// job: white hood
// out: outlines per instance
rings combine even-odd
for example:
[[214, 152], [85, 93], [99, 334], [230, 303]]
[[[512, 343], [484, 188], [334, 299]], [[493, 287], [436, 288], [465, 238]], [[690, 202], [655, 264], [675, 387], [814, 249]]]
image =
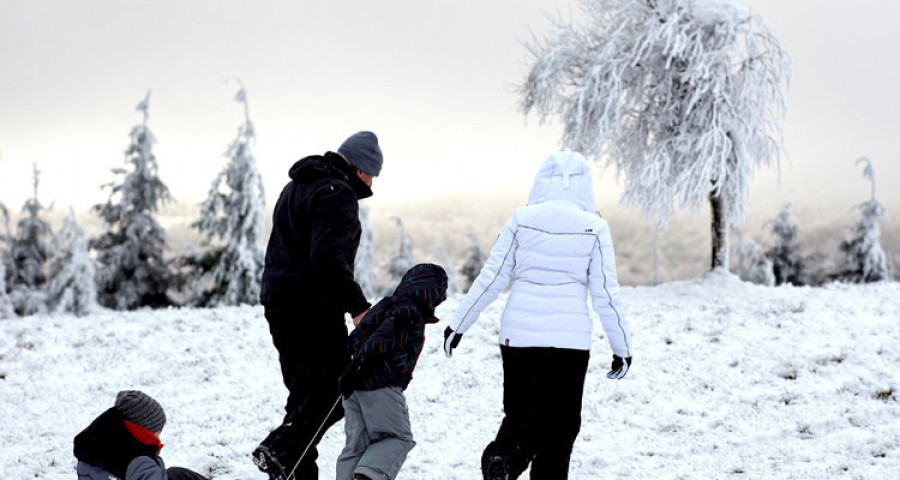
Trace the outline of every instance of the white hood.
[[592, 184], [592, 172], [589, 164], [585, 158], [577, 152], [563, 151], [553, 152], [544, 162], [537, 174], [528, 199], [529, 205], [555, 200], [565, 201], [571, 203], [588, 212], [593, 212], [597, 209]]

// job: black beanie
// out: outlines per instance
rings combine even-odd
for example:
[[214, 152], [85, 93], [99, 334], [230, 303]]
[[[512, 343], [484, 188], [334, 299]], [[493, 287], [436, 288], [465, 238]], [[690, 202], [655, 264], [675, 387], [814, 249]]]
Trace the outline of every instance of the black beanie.
[[369, 131], [360, 131], [346, 139], [338, 149], [338, 152], [345, 157], [352, 166], [366, 173], [374, 176], [378, 176], [382, 168], [383, 158], [381, 150], [378, 144], [378, 140], [375, 134]]
[[155, 433], [160, 432], [163, 428], [166, 421], [166, 417], [162, 407], [156, 400], [140, 391], [132, 390], [118, 392], [116, 397], [115, 408], [122, 414], [124, 419], [147, 429]]

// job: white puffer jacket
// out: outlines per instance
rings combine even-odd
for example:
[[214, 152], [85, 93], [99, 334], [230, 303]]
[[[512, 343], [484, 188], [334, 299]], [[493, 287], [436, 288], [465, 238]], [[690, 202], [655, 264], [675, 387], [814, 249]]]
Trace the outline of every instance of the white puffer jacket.
[[598, 314], [614, 353], [622, 357], [631, 357], [630, 330], [620, 301], [613, 247], [607, 223], [596, 213], [590, 166], [581, 154], [573, 152], [554, 152], [541, 166], [529, 196], [528, 205], [517, 209], [503, 228], [486, 263], [450, 321], [450, 328], [462, 334], [477, 320], [481, 312], [512, 282], [508, 302], [501, 318], [500, 344], [515, 347], [551, 347], [590, 350], [592, 323], [588, 310], [587, 296], [590, 292], [593, 307]]

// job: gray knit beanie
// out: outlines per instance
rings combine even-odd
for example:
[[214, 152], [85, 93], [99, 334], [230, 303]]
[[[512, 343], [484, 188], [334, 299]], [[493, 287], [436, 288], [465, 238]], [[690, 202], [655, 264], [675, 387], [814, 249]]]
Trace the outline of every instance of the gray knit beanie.
[[346, 139], [337, 151], [349, 161], [350, 165], [364, 172], [374, 176], [378, 176], [382, 168], [383, 158], [381, 150], [378, 144], [378, 140], [375, 134], [369, 131], [360, 131]]
[[115, 406], [127, 421], [131, 422], [147, 429], [155, 433], [160, 432], [163, 428], [166, 421], [166, 417], [162, 407], [156, 400], [142, 392], [134, 390], [119, 391], [116, 397]]

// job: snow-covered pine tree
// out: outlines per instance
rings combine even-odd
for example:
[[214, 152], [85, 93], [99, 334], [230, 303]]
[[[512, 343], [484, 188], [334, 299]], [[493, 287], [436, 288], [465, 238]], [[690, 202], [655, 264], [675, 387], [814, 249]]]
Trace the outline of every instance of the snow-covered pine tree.
[[50, 238], [50, 279], [47, 287], [48, 303], [51, 311], [72, 313], [78, 316], [84, 316], [94, 311], [97, 305], [96, 272], [93, 261], [89, 254], [89, 243], [84, 228], [78, 224], [74, 210], [70, 208], [70, 214], [64, 218], [62, 227]]
[[861, 163], [865, 164], [863, 176], [871, 181], [871, 199], [858, 206], [862, 213], [862, 219], [850, 230], [850, 236], [841, 243], [840, 248], [846, 255], [847, 270], [839, 275], [840, 280], [858, 283], [865, 283], [892, 279], [891, 268], [887, 256], [880, 244], [881, 228], [881, 222], [886, 216], [886, 210], [876, 197], [874, 167], [868, 158], [864, 157], [857, 160], [857, 164]]
[[662, 226], [673, 215], [676, 203], [698, 209], [708, 201], [712, 210], [712, 268], [728, 268], [728, 228], [743, 219], [753, 168], [781, 161], [781, 121], [785, 107], [784, 94], [789, 75], [789, 58], [763, 21], [733, 0], [581, 0], [587, 24], [567, 24], [559, 20], [554, 35], [530, 48], [535, 60], [521, 90], [521, 108], [526, 115], [534, 109], [542, 122], [551, 117], [560, 117], [564, 123], [563, 146], [617, 167], [618, 172], [626, 174], [625, 203], [640, 209], [646, 217], [658, 217]]
[[8, 273], [7, 265], [11, 264], [11, 260], [9, 254], [9, 247], [11, 239], [9, 224], [9, 216], [8, 211], [4, 204], [0, 202], [0, 220], [3, 228], [0, 232], [0, 319], [14, 317], [14, 313], [8, 293], [7, 285]]
[[471, 230], [466, 234], [470, 240], [470, 245], [465, 254], [465, 258], [460, 268], [460, 272], [464, 280], [463, 292], [468, 292], [484, 265], [487, 257], [480, 244], [476, 235]]
[[773, 286], [775, 283], [775, 276], [773, 270], [772, 262], [766, 255], [760, 246], [753, 240], [749, 238], [740, 242], [736, 252], [738, 256], [737, 274], [741, 280], [765, 286]]
[[455, 267], [449, 258], [443, 246], [439, 245], [434, 245], [433, 248], [439, 263], [445, 271], [448, 280], [447, 293], [448, 296], [456, 294], [460, 292], [459, 276]]
[[23, 207], [23, 215], [17, 223], [17, 233], [11, 244], [12, 268], [13, 272], [9, 288], [10, 297], [16, 314], [23, 316], [47, 312], [47, 295], [45, 289], [47, 278], [47, 261], [49, 257], [48, 242], [51, 231], [50, 224], [40, 216], [44, 209], [38, 198], [39, 172], [35, 163], [33, 167], [33, 196], [26, 201]]
[[166, 293], [172, 276], [169, 265], [163, 255], [167, 247], [165, 230], [155, 219], [154, 214], [162, 204], [172, 200], [168, 189], [158, 176], [158, 167], [152, 148], [155, 139], [147, 124], [150, 91], [135, 109], [143, 113], [143, 122], [133, 127], [130, 133], [130, 144], [125, 152], [126, 162], [132, 168], [113, 168], [112, 173], [122, 176], [121, 183], [110, 182], [102, 187], [110, 189], [110, 197], [106, 203], [94, 205], [93, 209], [106, 224], [107, 231], [89, 243], [96, 254], [98, 301], [102, 306], [120, 310], [135, 309], [144, 306], [157, 308], [172, 304]]
[[400, 236], [400, 240], [397, 251], [388, 263], [387, 267], [388, 281], [383, 291], [387, 295], [392, 294], [399, 284], [402, 277], [409, 269], [415, 265], [413, 254], [412, 238], [406, 232], [402, 219], [395, 215], [394, 219], [399, 230]]
[[771, 248], [766, 252], [766, 256], [771, 262], [776, 285], [787, 283], [795, 285], [807, 285], [804, 275], [804, 261], [796, 243], [797, 227], [791, 220], [790, 210], [791, 204], [789, 203], [784, 205], [781, 211], [777, 217], [766, 222], [765, 225], [771, 225], [771, 232], [774, 237], [774, 242]]
[[206, 306], [257, 304], [264, 261], [265, 205], [263, 184], [251, 148], [255, 133], [249, 114], [246, 90], [238, 78], [240, 86], [234, 100], [244, 105], [244, 123], [239, 126], [237, 136], [224, 154], [230, 160], [223, 170], [213, 180], [207, 200], [201, 206], [200, 219], [192, 224], [204, 237], [204, 244], [212, 250], [207, 257], [212, 261], [204, 268], [199, 269], [200, 275], [194, 281], [188, 301], [193, 305]]
[[370, 218], [370, 206], [363, 201], [359, 205], [359, 217], [362, 229], [359, 245], [355, 259], [354, 270], [354, 276], [356, 281], [360, 286], [365, 296], [371, 300], [381, 291], [378, 285], [375, 269], [373, 247], [373, 233]]

